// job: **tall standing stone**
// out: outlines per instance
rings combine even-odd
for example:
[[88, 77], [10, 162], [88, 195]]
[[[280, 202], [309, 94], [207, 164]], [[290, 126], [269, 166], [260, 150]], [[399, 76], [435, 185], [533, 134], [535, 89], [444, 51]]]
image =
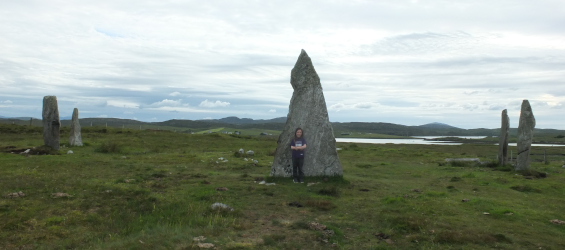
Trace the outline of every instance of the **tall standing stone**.
[[501, 117], [501, 127], [499, 137], [499, 143], [498, 160], [498, 164], [502, 166], [503, 165], [507, 164], [508, 160], [508, 149], [509, 125], [509, 117], [505, 108], [502, 112]]
[[307, 149], [306, 147], [303, 169], [305, 176], [343, 176], [343, 171], [337, 153], [335, 145], [336, 143], [332, 127], [329, 121], [327, 109], [319, 76], [317, 74], [312, 63], [311, 59], [303, 49], [294, 67], [291, 72], [291, 84], [294, 90], [289, 107], [289, 111], [284, 129], [279, 137], [274, 159], [270, 175], [278, 177], [288, 177], [292, 176], [292, 165], [290, 143], [294, 136], [295, 129], [299, 127], [303, 129], [303, 135], [306, 140]]
[[70, 132], [69, 143], [70, 146], [83, 146], [81, 135], [81, 127], [80, 125], [78, 115], [79, 117], [79, 113], [77, 108], [74, 108], [74, 110], [72, 116], [72, 120], [70, 128]]
[[517, 141], [518, 150], [517, 157], [517, 161], [516, 165], [515, 170], [519, 171], [522, 170], [528, 170], [530, 166], [530, 152], [532, 140], [533, 133], [536, 123], [533, 113], [532, 109], [528, 100], [523, 100], [521, 107], [521, 112], [519, 121]]
[[44, 144], [50, 147], [55, 150], [59, 150], [60, 130], [60, 124], [58, 106], [57, 100], [56, 96], [45, 96], [43, 100], [43, 109], [42, 113], [43, 131]]

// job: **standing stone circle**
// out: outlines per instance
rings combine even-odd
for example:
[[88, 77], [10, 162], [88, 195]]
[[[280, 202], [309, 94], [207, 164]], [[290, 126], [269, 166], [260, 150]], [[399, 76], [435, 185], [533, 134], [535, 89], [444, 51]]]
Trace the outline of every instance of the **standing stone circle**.
[[70, 128], [69, 145], [72, 146], [83, 146], [81, 135], [81, 127], [80, 125], [78, 115], [79, 117], [79, 113], [77, 108], [74, 108], [72, 116], [72, 120]]
[[285, 126], [277, 141], [278, 145], [275, 154], [271, 171], [269, 176], [284, 177], [288, 177], [292, 176], [292, 164], [290, 144], [294, 136], [295, 129], [300, 126], [303, 130], [307, 147], [305, 151], [305, 156], [303, 170], [305, 176], [343, 176], [342, 167], [338, 157], [335, 145], [336, 141], [334, 136], [333, 129], [329, 121], [326, 104], [320, 79], [313, 66], [311, 59], [303, 49], [294, 67], [291, 72], [291, 84], [294, 90], [292, 97], [290, 101], [289, 110]]
[[502, 110], [501, 119], [501, 127], [499, 137], [498, 163], [501, 166], [507, 164], [508, 160], [508, 142], [510, 125], [509, 124], [509, 117], [507, 113], [507, 109]]
[[533, 134], [536, 123], [533, 113], [532, 109], [528, 100], [523, 100], [521, 107], [521, 112], [519, 121], [517, 141], [518, 150], [517, 157], [517, 161], [516, 165], [515, 170], [519, 171], [522, 170], [528, 170], [530, 166], [530, 152]]
[[59, 150], [60, 130], [60, 124], [58, 106], [57, 100], [56, 96], [45, 96], [43, 100], [43, 109], [42, 113], [43, 131], [44, 144], [50, 147], [54, 150]]

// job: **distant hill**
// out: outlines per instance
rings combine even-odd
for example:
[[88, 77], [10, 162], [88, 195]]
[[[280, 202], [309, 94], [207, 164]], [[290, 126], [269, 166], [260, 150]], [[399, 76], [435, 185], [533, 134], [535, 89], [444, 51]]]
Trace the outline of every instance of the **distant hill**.
[[271, 123], [285, 123], [286, 121], [286, 117], [282, 117], [265, 120], [262, 119], [256, 120], [249, 118], [240, 118], [233, 116], [229, 117], [223, 118], [220, 119], [206, 120], [198, 120], [201, 121], [206, 121], [219, 122], [223, 123], [240, 125], [241, 124], [252, 124]]
[[431, 123], [423, 125], [417, 126], [420, 127], [424, 128], [441, 129], [458, 129], [458, 128], [447, 124], [435, 122], [433, 123]]
[[[79, 120], [82, 126], [98, 126], [139, 128], [140, 125], [142, 129], [177, 129], [180, 131], [199, 131], [222, 127], [234, 129], [254, 129], [275, 130], [282, 131], [286, 121], [286, 117], [282, 117], [265, 120], [254, 120], [249, 118], [227, 117], [222, 119], [208, 120], [171, 120], [160, 122], [145, 122], [127, 119], [109, 118], [84, 118]], [[335, 134], [366, 133], [406, 136], [498, 136], [500, 129], [488, 129], [484, 128], [470, 129], [463, 129], [440, 123], [433, 123], [417, 126], [408, 126], [390, 123], [376, 122], [348, 122], [344, 123], [336, 122], [331, 123]], [[29, 121], [30, 117], [21, 117], [19, 118], [0, 118], [0, 123], [23, 125], [29, 125]], [[534, 134], [558, 134], [565, 135], [565, 130], [549, 129], [535, 129]], [[39, 119], [33, 118], [33, 126], [41, 126], [43, 122]], [[70, 126], [71, 120], [61, 120], [62, 126], [66, 127]], [[517, 132], [517, 128], [511, 128], [510, 133], [514, 136]]]

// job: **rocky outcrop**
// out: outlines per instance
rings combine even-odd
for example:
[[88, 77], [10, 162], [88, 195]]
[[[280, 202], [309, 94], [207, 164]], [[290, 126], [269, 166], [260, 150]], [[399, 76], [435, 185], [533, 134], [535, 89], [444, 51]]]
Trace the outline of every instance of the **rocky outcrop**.
[[517, 142], [518, 150], [517, 161], [516, 165], [515, 170], [519, 171], [522, 170], [528, 170], [530, 166], [530, 152], [533, 134], [534, 129], [536, 124], [532, 109], [528, 100], [524, 100], [521, 106], [521, 110], [518, 129]]
[[77, 108], [74, 108], [74, 110], [72, 116], [72, 120], [70, 128], [70, 132], [69, 143], [70, 146], [83, 146], [81, 135], [81, 127], [80, 125], [78, 115], [79, 117], [79, 113]]
[[43, 125], [43, 134], [44, 144], [50, 147], [54, 150], [59, 150], [60, 144], [59, 145], [60, 135], [60, 121], [59, 116], [58, 105], [56, 96], [45, 96], [43, 100], [43, 109], [42, 113]]
[[270, 175], [280, 177], [288, 177], [292, 176], [292, 164], [290, 144], [294, 136], [295, 129], [299, 127], [303, 129], [303, 135], [306, 140], [305, 156], [303, 170], [305, 176], [339, 176], [343, 175], [342, 168], [337, 153], [335, 145], [336, 143], [332, 127], [329, 121], [327, 109], [319, 76], [317, 74], [312, 63], [311, 59], [303, 49], [291, 73], [291, 84], [294, 90], [289, 107], [286, 124], [277, 142], [278, 143]]
[[499, 137], [498, 163], [501, 166], [507, 164], [508, 160], [508, 149], [509, 125], [509, 117], [505, 108], [502, 112], [501, 117], [501, 127]]

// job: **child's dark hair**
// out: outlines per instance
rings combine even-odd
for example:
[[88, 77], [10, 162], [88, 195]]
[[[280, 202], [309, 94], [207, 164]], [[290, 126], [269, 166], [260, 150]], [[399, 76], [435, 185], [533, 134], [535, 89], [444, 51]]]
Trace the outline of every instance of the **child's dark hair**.
[[296, 134], [298, 130], [302, 131], [302, 135], [301, 138], [305, 137], [304, 136], [304, 132], [302, 128], [298, 127], [297, 127], [294, 133], [293, 140], [295, 143], [296, 139], [298, 139], [296, 136]]

